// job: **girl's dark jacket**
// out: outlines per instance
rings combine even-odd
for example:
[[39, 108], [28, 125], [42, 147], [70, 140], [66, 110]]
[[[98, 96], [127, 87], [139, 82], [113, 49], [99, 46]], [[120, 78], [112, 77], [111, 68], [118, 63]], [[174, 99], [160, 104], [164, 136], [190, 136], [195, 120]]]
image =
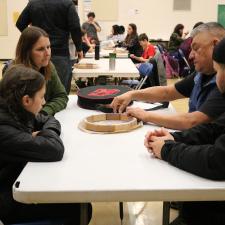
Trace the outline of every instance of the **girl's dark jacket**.
[[[62, 159], [64, 151], [64, 146], [59, 136], [61, 131], [60, 123], [53, 117], [40, 114], [36, 117], [32, 114], [24, 110], [23, 117], [19, 119], [16, 115], [13, 116], [3, 99], [0, 98], [0, 215], [5, 216], [11, 207], [13, 202], [12, 195], [12, 186], [15, 181], [27, 162], [49, 162], [58, 161]], [[31, 135], [33, 131], [40, 131], [35, 138]]]

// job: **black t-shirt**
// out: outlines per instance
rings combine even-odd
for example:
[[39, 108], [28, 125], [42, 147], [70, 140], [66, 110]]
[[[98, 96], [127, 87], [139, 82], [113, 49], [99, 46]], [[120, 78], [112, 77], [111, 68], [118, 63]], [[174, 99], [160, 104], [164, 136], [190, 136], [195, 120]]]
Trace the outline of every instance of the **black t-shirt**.
[[[219, 91], [216, 85], [215, 88], [212, 90], [211, 91], [204, 103], [202, 104], [198, 110], [199, 111], [205, 114], [209, 117], [213, 119], [217, 118], [218, 117], [223, 113], [225, 112], [225, 100], [221, 93]], [[176, 83], [175, 86], [176, 90], [181, 94], [186, 97], [190, 97], [193, 88], [195, 84], [194, 82], [194, 78], [196, 74], [197, 73], [194, 73], [188, 76], [184, 79]], [[205, 83], [209, 81], [214, 75], [214, 74], [211, 76], [205, 75], [203, 78], [203, 83]]]

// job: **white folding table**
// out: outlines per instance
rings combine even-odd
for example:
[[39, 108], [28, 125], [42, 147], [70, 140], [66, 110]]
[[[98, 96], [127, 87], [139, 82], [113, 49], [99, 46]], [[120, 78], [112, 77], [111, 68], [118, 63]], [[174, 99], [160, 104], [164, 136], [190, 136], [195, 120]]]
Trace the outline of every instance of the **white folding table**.
[[[146, 132], [157, 127], [147, 124], [140, 128], [128, 133], [106, 134], [92, 134], [86, 133], [78, 129], [78, 124], [81, 120], [89, 115], [98, 113], [97, 111], [85, 110], [78, 107], [76, 103], [77, 96], [70, 96], [70, 100], [66, 109], [56, 114], [56, 118], [61, 122], [62, 128], [62, 132], [61, 136], [65, 146], [65, 153], [62, 161], [50, 163], [28, 163], [18, 178], [13, 187], [13, 195], [15, 200], [25, 203], [71, 203], [106, 202], [161, 201], [198, 201], [225, 200], [225, 182], [219, 182], [213, 181], [199, 177], [176, 168], [161, 160], [153, 158], [146, 150], [143, 143]], [[162, 110], [162, 113], [171, 113], [172, 108]], [[168, 224], [164, 219], [164, 224]]]
[[122, 58], [116, 58], [115, 69], [116, 70], [109, 70], [109, 59], [104, 58], [100, 58], [99, 60], [83, 58], [84, 59], [81, 59], [79, 63], [82, 64], [89, 63], [96, 64], [98, 68], [90, 69], [82, 69], [74, 68], [73, 70], [73, 74], [74, 78], [87, 77], [85, 78], [89, 77], [93, 78], [101, 76], [110, 76], [116, 78], [126, 77], [129, 78], [136, 78], [140, 76], [138, 70], [132, 61], [128, 58], [120, 59]]
[[[100, 49], [100, 58], [108, 58], [110, 53], [116, 53], [116, 57], [119, 58], [128, 58], [128, 53], [129, 55], [128, 51], [119, 51], [121, 50], [114, 51], [114, 49], [109, 50], [105, 49]], [[94, 58], [95, 56], [95, 52], [88, 52], [85, 54], [85, 58]]]

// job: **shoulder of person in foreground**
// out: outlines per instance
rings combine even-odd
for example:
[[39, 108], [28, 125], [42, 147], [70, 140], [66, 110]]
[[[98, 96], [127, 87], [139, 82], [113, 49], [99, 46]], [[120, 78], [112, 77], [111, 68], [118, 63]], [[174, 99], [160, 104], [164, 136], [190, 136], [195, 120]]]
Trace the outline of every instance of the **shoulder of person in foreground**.
[[46, 97], [46, 103], [41, 111], [45, 113], [45, 114], [52, 115], [62, 110], [67, 107], [68, 97], [66, 91], [62, 83], [61, 82], [54, 65], [51, 62], [51, 77], [49, 81], [47, 81], [45, 99]]

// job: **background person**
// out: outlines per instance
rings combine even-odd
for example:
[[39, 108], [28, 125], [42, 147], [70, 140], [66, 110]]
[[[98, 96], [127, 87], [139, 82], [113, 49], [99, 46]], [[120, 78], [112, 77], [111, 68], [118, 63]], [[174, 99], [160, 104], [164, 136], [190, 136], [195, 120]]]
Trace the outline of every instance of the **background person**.
[[67, 93], [69, 94], [71, 85], [72, 76], [72, 72], [70, 58], [69, 48], [68, 43], [70, 35], [76, 47], [76, 50], [79, 58], [83, 58], [82, 46], [81, 33], [80, 21], [73, 2], [70, 0], [30, 0], [20, 15], [16, 23], [17, 28], [22, 32], [25, 28], [31, 24], [41, 28], [47, 32], [50, 38], [52, 53], [51, 59], [55, 66], [61, 81], [65, 88]]
[[97, 21], [95, 21], [95, 13], [93, 12], [89, 12], [87, 15], [87, 21], [82, 24], [82, 29], [83, 29], [87, 32], [87, 36], [90, 42], [93, 43], [94, 40], [95, 44], [98, 44], [99, 43], [99, 39], [97, 33], [101, 31], [101, 28]]
[[170, 37], [168, 45], [168, 51], [171, 53], [173, 53], [177, 51], [181, 43], [182, 43], [189, 32], [184, 32], [184, 25], [182, 24], [177, 24], [175, 27], [173, 32]]
[[143, 33], [138, 36], [138, 40], [140, 45], [143, 49], [143, 52], [141, 56], [140, 57], [133, 55], [135, 54], [130, 54], [130, 58], [134, 59], [142, 63], [143, 62], [148, 62], [149, 60], [149, 59], [153, 58], [155, 54], [155, 50], [154, 46], [150, 43], [149, 44], [148, 36], [144, 33]]
[[[143, 50], [139, 43], [138, 39], [137, 28], [135, 24], [131, 23], [128, 26], [127, 30], [127, 34], [125, 39], [123, 43], [122, 42], [122, 47], [126, 47], [130, 54], [136, 55], [138, 57], [142, 56]], [[131, 58], [134, 63], [138, 63], [138, 61], [134, 59]]]
[[49, 37], [47, 33], [42, 29], [38, 27], [30, 26], [22, 32], [16, 47], [16, 53], [15, 57], [14, 64], [22, 64], [26, 66], [34, 69], [40, 72], [44, 77], [46, 81], [46, 89], [45, 98], [46, 102], [43, 108], [42, 108], [41, 112], [45, 114], [52, 115], [62, 110], [66, 107], [68, 100], [67, 94], [64, 87], [61, 82], [59, 78], [56, 70], [54, 66], [50, 61], [51, 55], [51, 50]]

